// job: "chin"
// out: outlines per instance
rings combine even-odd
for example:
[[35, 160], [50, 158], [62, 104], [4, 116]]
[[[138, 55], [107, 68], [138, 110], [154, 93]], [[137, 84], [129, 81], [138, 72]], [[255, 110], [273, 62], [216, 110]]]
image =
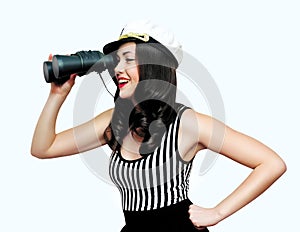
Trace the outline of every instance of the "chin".
[[128, 93], [127, 93], [120, 91], [119, 93], [119, 97], [123, 99], [131, 99], [133, 95], [134, 94]]
[[131, 99], [133, 98], [136, 87], [136, 85], [134, 86], [126, 86], [120, 89], [119, 90], [119, 97], [123, 99]]

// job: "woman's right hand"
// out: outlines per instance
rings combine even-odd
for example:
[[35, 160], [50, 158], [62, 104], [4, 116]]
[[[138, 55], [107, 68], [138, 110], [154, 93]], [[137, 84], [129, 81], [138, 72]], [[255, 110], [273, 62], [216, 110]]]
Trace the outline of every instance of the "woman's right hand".
[[[60, 95], [65, 96], [67, 96], [71, 90], [75, 82], [75, 77], [76, 79], [77, 74], [71, 74], [69, 79], [67, 81], [62, 84], [57, 84], [53, 82], [51, 84], [51, 93]], [[48, 61], [52, 61], [52, 54], [50, 54], [48, 58]]]
[[[58, 136], [56, 132], [56, 122], [59, 111], [67, 96], [71, 90], [74, 84], [75, 80], [76, 74], [71, 74], [69, 80], [62, 84], [51, 83], [51, 90], [47, 100], [37, 123], [33, 137], [32, 142], [31, 150], [31, 154], [39, 158], [48, 158], [58, 156], [66, 155], [66, 153], [71, 154], [78, 152], [76, 141], [74, 140], [73, 129], [68, 130], [68, 132], [62, 133]], [[52, 62], [52, 54], [50, 54], [48, 60]]]

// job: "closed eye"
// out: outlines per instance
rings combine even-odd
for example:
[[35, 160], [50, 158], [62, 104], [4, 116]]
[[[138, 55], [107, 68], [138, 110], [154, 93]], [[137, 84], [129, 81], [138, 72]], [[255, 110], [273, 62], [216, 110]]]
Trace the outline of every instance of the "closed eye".
[[133, 61], [135, 61], [135, 59], [133, 58], [126, 58], [126, 62], [129, 63]]

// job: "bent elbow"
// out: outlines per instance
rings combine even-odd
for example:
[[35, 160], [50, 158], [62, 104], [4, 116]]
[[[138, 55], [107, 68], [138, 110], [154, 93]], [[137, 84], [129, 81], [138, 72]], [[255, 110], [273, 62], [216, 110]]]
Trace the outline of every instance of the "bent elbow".
[[33, 149], [32, 148], [30, 152], [33, 157], [40, 159], [47, 159], [48, 158], [46, 154], [43, 152], [38, 151]]
[[274, 170], [276, 170], [278, 177], [282, 176], [287, 170], [287, 166], [285, 162], [280, 157], [273, 165]]
[[47, 158], [39, 153], [35, 153], [31, 152], [31, 155], [36, 158], [40, 159], [44, 159]]
[[281, 162], [280, 169], [282, 174], [281, 175], [285, 173], [287, 171], [287, 167], [286, 163], [282, 160]]

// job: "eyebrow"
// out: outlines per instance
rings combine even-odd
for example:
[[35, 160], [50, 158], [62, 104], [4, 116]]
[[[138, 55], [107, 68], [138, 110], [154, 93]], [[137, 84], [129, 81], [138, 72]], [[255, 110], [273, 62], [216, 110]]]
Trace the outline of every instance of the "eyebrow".
[[[135, 54], [131, 51], [126, 51], [120, 54], [124, 56], [125, 56], [125, 55], [130, 53]], [[118, 52], [117, 55], [118, 56], [119, 56]]]
[[121, 54], [124, 55], [125, 55], [129, 53], [133, 53], [130, 51], [126, 51]]

